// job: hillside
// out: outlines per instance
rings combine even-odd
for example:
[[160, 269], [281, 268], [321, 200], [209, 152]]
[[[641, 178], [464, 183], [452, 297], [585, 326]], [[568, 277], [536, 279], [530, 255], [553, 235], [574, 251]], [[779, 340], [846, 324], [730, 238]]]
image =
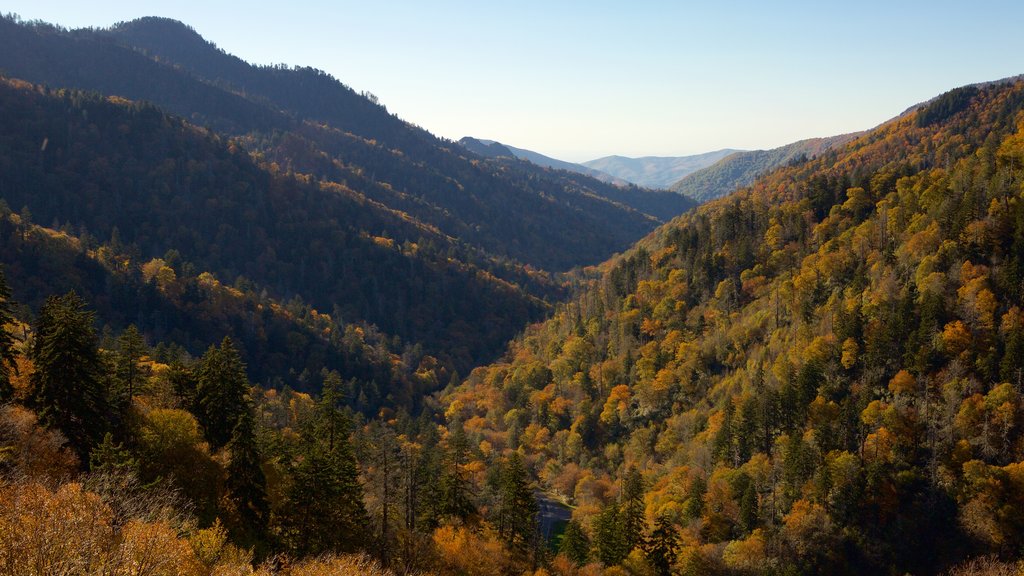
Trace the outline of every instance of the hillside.
[[583, 174], [604, 182], [620, 186], [630, 186], [629, 182], [606, 173], [579, 164], [556, 159], [533, 151], [515, 147], [490, 140], [482, 140], [470, 137], [465, 137], [459, 140], [459, 144], [479, 155], [486, 157], [512, 157], [528, 161], [539, 166]]
[[[149, 102], [230, 138], [288, 172], [297, 172], [342, 184], [492, 256], [555, 271], [595, 263], [623, 249], [663, 220], [607, 196], [616, 194], [614, 187], [580, 175], [552, 174], [528, 165], [509, 171], [500, 163], [480, 160], [391, 115], [368, 95], [359, 95], [327, 74], [310, 68], [256, 67], [224, 53], [177, 21], [147, 18], [106, 30], [63, 30], [41, 24], [28, 24], [0, 19], [0, 67], [8, 76], [54, 87], [72, 87]], [[693, 205], [688, 200], [666, 197], [673, 203], [672, 215], [680, 214]]]
[[532, 327], [512, 343], [504, 361], [474, 371], [464, 383], [442, 394], [449, 427], [464, 431], [482, 467], [497, 453], [519, 452], [544, 489], [575, 507], [562, 552], [575, 562], [622, 563], [630, 573], [652, 565], [695, 574], [935, 574], [968, 557], [994, 553], [1018, 559], [1024, 532], [1016, 512], [1024, 502], [1024, 416], [1020, 367], [1024, 357], [1024, 205], [1020, 167], [1024, 161], [1024, 82], [1006, 82], [951, 91], [908, 114], [811, 159], [778, 168], [728, 197], [715, 200], [659, 229], [627, 254], [606, 264], [602, 277], [548, 321]]
[[234, 145], [148, 105], [72, 91], [47, 91], [20, 82], [0, 81], [0, 102], [6, 112], [0, 120], [0, 196], [13, 209], [27, 208], [34, 219], [127, 247], [135, 265], [173, 253], [184, 265], [211, 272], [231, 285], [250, 285], [281, 302], [298, 300], [347, 322], [365, 321], [411, 345], [418, 344], [463, 370], [489, 355], [526, 322], [547, 309], [538, 296], [557, 297], [560, 289], [546, 276], [484, 258], [459, 242], [371, 200], [344, 185], [281, 173], [272, 165], [261, 165]]
[[649, 157], [631, 158], [620, 156], [609, 156], [581, 163], [585, 167], [592, 168], [643, 187], [654, 189], [665, 189], [688, 174], [711, 165], [737, 150], [724, 149], [717, 151], [695, 155], [679, 157]]
[[788, 163], [801, 162], [814, 157], [834, 147], [840, 146], [856, 138], [860, 133], [855, 133], [825, 138], [816, 138], [804, 140], [770, 150], [742, 151], [731, 154], [709, 166], [693, 172], [671, 185], [670, 190], [684, 195], [700, 202], [704, 202], [725, 196], [738, 188], [749, 186], [759, 176]]

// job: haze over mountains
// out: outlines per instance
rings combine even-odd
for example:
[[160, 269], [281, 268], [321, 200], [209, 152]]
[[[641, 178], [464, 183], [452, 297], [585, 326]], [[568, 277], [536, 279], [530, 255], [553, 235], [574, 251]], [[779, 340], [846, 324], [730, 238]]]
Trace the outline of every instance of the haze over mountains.
[[1013, 79], [955, 88], [867, 132], [807, 140], [768, 151], [724, 151], [683, 158], [600, 159], [606, 169], [674, 188], [658, 191], [587, 176], [593, 170], [487, 140], [446, 141], [390, 114], [379, 102], [314, 69], [253, 66], [222, 51], [180, 22], [150, 17], [103, 29], [69, 30], [0, 17], [0, 542], [0, 574], [93, 572], [163, 575], [258, 574], [618, 575], [811, 576], [822, 574], [1011, 574], [1019, 570], [1024, 542], [1024, 116], [1024, 80]]

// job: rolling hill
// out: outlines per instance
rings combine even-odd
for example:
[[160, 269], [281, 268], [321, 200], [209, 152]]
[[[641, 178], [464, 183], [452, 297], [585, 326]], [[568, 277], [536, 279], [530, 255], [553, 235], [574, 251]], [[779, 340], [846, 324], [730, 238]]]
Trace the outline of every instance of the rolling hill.
[[804, 140], [770, 150], [742, 151], [731, 154], [709, 166], [690, 173], [671, 185], [670, 189], [700, 202], [704, 202], [727, 195], [738, 188], [749, 186], [758, 176], [788, 163], [806, 161], [834, 147], [839, 146], [856, 138], [861, 133], [855, 133], [825, 138], [816, 138]]
[[665, 189], [689, 173], [711, 165], [737, 150], [725, 149], [696, 155], [677, 157], [649, 157], [631, 158], [620, 156], [609, 156], [585, 162], [581, 164], [643, 187], [655, 189]]

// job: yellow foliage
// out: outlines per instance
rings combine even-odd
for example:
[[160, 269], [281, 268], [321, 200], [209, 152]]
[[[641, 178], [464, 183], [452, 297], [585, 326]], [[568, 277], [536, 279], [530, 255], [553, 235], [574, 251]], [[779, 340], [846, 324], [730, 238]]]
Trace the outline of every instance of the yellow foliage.
[[753, 531], [748, 538], [730, 542], [723, 550], [723, 560], [728, 568], [753, 573], [761, 570], [765, 565], [767, 559], [765, 538], [762, 530], [758, 528]]
[[890, 381], [888, 385], [888, 389], [895, 394], [908, 394], [913, 393], [916, 387], [916, 381], [912, 375], [906, 370], [900, 370]]
[[487, 530], [477, 533], [464, 526], [446, 526], [438, 527], [434, 532], [433, 540], [438, 552], [439, 561], [437, 566], [439, 574], [455, 576], [490, 576], [503, 573], [511, 566], [512, 562], [508, 552], [492, 532]]

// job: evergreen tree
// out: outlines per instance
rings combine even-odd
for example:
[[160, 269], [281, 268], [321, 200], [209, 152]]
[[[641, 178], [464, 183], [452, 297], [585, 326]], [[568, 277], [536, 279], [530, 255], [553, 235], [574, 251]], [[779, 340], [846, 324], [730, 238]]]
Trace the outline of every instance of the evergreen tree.
[[526, 469], [518, 453], [513, 452], [504, 466], [500, 483], [500, 512], [499, 532], [510, 548], [523, 552], [527, 551], [534, 542], [537, 531], [537, 516], [539, 508], [530, 485]]
[[35, 329], [35, 339], [30, 354], [36, 368], [30, 377], [32, 389], [31, 404], [39, 414], [40, 421], [63, 432], [71, 447], [83, 462], [88, 462], [90, 450], [101, 442], [109, 427], [110, 412], [104, 382], [104, 371], [93, 326], [93, 314], [85, 309], [85, 304], [73, 291], [63, 296], [48, 298], [40, 310]]
[[329, 378], [317, 407], [317, 416], [310, 429], [305, 432], [303, 448], [293, 472], [285, 516], [286, 538], [297, 553], [304, 554], [354, 551], [367, 542], [369, 519], [363, 500], [363, 489], [359, 481], [359, 471], [349, 437], [347, 418], [338, 405], [340, 399], [339, 380]]
[[14, 342], [13, 335], [5, 328], [14, 322], [13, 309], [13, 302], [10, 289], [7, 283], [2, 267], [0, 267], [0, 403], [4, 403], [12, 397], [14, 392], [11, 382], [11, 373], [17, 374], [17, 367], [15, 359]]
[[206, 438], [214, 449], [224, 447], [232, 438], [233, 432], [241, 417], [249, 411], [250, 407], [248, 396], [250, 387], [242, 361], [230, 338], [225, 337], [220, 347], [211, 346], [199, 361], [195, 374], [196, 378], [196, 387], [194, 403], [194, 411], [205, 432]]
[[657, 518], [654, 529], [645, 544], [644, 549], [646, 557], [658, 576], [671, 576], [672, 568], [677, 559], [679, 544], [678, 534], [674, 524], [667, 516], [663, 515]]
[[559, 552], [563, 554], [577, 565], [585, 565], [589, 557], [590, 549], [590, 543], [585, 532], [578, 522], [571, 520], [566, 526], [559, 545]]
[[643, 544], [644, 533], [646, 529], [645, 508], [643, 499], [644, 489], [643, 479], [635, 466], [630, 466], [623, 481], [619, 515], [624, 542], [627, 554], [635, 548]]
[[622, 530], [619, 507], [617, 502], [609, 502], [601, 511], [594, 522], [594, 530], [596, 551], [598, 559], [606, 566], [618, 565], [625, 559], [629, 552], [626, 543], [625, 535]]
[[134, 324], [128, 326], [119, 337], [117, 343], [117, 352], [115, 356], [115, 381], [118, 389], [113, 399], [122, 409], [129, 406], [143, 379], [142, 369], [140, 365], [140, 360], [147, 352], [145, 341]]
[[439, 511], [441, 515], [457, 518], [464, 521], [476, 514], [476, 509], [470, 498], [470, 482], [465, 467], [468, 460], [468, 449], [464, 431], [460, 422], [454, 421], [451, 426], [448, 448], [443, 459], [441, 474], [439, 482]]
[[242, 532], [254, 539], [259, 537], [264, 531], [269, 512], [269, 507], [266, 491], [266, 481], [261, 465], [261, 459], [256, 440], [255, 423], [251, 411], [246, 410], [240, 417], [233, 431], [231, 440], [227, 445], [230, 452], [230, 461], [228, 466], [227, 489], [229, 497], [234, 503], [240, 520]]

